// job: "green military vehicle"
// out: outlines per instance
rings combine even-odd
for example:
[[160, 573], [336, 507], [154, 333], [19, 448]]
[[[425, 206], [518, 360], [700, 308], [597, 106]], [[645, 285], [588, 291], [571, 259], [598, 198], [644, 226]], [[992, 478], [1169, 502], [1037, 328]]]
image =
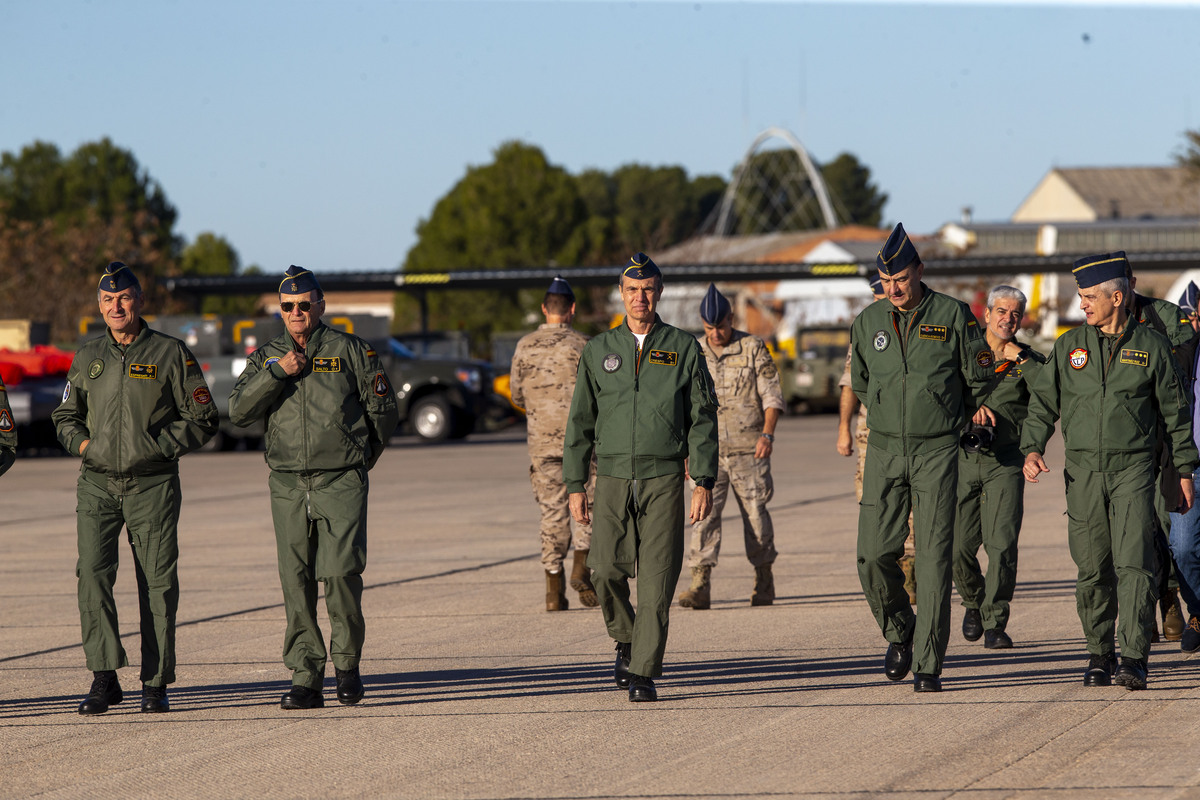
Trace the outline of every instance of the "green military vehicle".
[[838, 409], [841, 391], [838, 385], [845, 368], [845, 359], [851, 336], [847, 327], [809, 327], [798, 331], [794, 338], [796, 356], [781, 356], [778, 361], [782, 393], [789, 411], [793, 413], [809, 413]]

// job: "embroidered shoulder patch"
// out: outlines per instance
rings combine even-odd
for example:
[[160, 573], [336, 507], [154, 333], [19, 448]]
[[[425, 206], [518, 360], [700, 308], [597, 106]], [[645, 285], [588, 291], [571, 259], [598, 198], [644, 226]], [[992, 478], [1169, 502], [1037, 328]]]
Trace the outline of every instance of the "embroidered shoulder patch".
[[0, 408], [0, 431], [9, 432], [14, 429], [14, 424], [12, 416], [7, 408]]
[[104, 363], [102, 359], [95, 359], [89, 364], [88, 377], [92, 379], [96, 379], [102, 374], [104, 367]]
[[992, 353], [990, 349], [985, 349], [978, 352], [975, 357], [976, 363], [981, 367], [989, 367], [992, 365], [993, 361]]
[[920, 339], [925, 339], [947, 342], [948, 337], [947, 327], [943, 325], [921, 324], [918, 333]]
[[648, 363], [653, 364], [671, 366], [677, 366], [678, 356], [677, 352], [658, 350], [649, 350]]
[[1069, 353], [1069, 362], [1072, 368], [1078, 370], [1084, 368], [1088, 362], [1089, 354], [1085, 348], [1076, 348]]
[[373, 383], [373, 390], [376, 395], [382, 397], [387, 396], [390, 390], [390, 388], [386, 376], [381, 372], [375, 376]]
[[199, 404], [206, 405], [212, 402], [212, 398], [208, 388], [201, 386], [195, 389], [193, 393], [193, 399]]
[[1125, 348], [1121, 350], [1119, 359], [1121, 363], [1137, 365], [1143, 367], [1148, 367], [1149, 356], [1147, 352], [1138, 350]]
[[314, 372], [336, 373], [341, 371], [341, 364], [340, 357], [323, 357], [319, 358], [313, 358], [312, 363]]
[[129, 366], [128, 375], [131, 378], [152, 380], [156, 379], [157, 373], [157, 365], [152, 365], [131, 363]]

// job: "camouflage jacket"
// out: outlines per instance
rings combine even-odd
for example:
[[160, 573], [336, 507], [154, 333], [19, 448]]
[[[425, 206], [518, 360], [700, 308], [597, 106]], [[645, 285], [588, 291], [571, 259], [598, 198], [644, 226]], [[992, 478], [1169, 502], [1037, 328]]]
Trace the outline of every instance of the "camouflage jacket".
[[764, 426], [765, 408], [785, 409], [776, 366], [763, 340], [742, 331], [734, 330], [730, 341], [718, 355], [703, 336], [699, 341], [713, 380], [718, 402], [718, 435], [721, 452], [726, 454], [753, 453]]
[[562, 457], [563, 441], [580, 359], [587, 337], [563, 323], [556, 324], [544, 323], [535, 331], [523, 337], [518, 343], [513, 356], [510, 381], [512, 402], [526, 410], [528, 446], [531, 455], [549, 455]]

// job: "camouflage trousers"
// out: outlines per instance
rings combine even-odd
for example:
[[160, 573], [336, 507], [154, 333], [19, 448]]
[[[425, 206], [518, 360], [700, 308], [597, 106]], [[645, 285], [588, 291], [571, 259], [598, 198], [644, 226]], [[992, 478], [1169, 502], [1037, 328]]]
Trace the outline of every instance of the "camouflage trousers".
[[718, 462], [718, 471], [712, 494], [712, 512], [706, 519], [693, 526], [689, 556], [689, 567], [715, 566], [718, 561], [722, 532], [722, 512], [731, 490], [741, 511], [746, 554], [749, 562], [756, 567], [773, 563], [777, 555], [774, 545], [773, 522], [766, 507], [773, 496], [773, 481], [771, 476], [769, 458], [757, 459], [753, 453], [737, 454], [721, 453]]
[[[856, 499], [861, 503], [863, 492], [863, 480], [869, 433], [869, 429], [865, 423], [865, 417], [861, 412], [857, 417], [857, 423], [855, 435], [855, 443], [857, 451], [857, 467], [855, 477]], [[910, 558], [915, 557], [915, 542], [913, 530], [913, 520], [911, 510], [908, 517], [909, 532], [904, 544], [904, 556]]]
[[[562, 458], [560, 454], [544, 456], [531, 455], [530, 479], [536, 501], [539, 505], [541, 516], [540, 530], [543, 568], [549, 572], [556, 572], [561, 570], [572, 541], [572, 522], [569, 507], [568, 492], [563, 479]], [[575, 548], [580, 551], [589, 550], [591, 542], [591, 525], [575, 524]], [[595, 469], [594, 463], [586, 489], [589, 515], [594, 501]]]

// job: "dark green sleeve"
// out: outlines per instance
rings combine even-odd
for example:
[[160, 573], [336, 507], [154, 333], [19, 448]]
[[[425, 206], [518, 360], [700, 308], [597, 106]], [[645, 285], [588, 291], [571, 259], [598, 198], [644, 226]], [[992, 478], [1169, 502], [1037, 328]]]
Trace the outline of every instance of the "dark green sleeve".
[[690, 416], [688, 436], [688, 474], [694, 480], [717, 477], [718, 455], [717, 422], [717, 403], [712, 379], [707, 367], [707, 363], [698, 342], [693, 341], [691, 349], [692, 371], [686, 401]]
[[77, 352], [70, 367], [62, 401], [51, 414], [58, 439], [71, 456], [80, 457], [79, 448], [83, 441], [92, 438], [87, 426], [87, 416], [88, 412], [87, 391], [83, 388], [83, 372], [81, 364], [87, 362], [87, 355]]
[[360, 398], [369, 431], [371, 451], [367, 469], [373, 467], [388, 444], [399, 422], [399, 413], [394, 389], [377, 354], [360, 340], [356, 340], [354, 346], [355, 367], [360, 387]]
[[596, 398], [594, 379], [590, 370], [587, 349], [580, 358], [575, 386], [564, 438], [563, 477], [569, 493], [584, 492], [588, 478], [595, 438], [595, 432], [598, 409]]
[[265, 418], [270, 407], [283, 390], [287, 376], [276, 362], [264, 368], [265, 355], [261, 349], [251, 355], [231, 394], [229, 406], [230, 421], [236, 426], [247, 427]]
[[992, 379], [994, 367], [991, 351], [974, 316], [966, 305], [961, 304], [962, 319], [960, 324], [959, 337], [961, 350], [960, 355], [964, 390], [963, 404], [968, 422], [985, 400], [982, 396]]
[[1200, 458], [1193, 437], [1192, 415], [1187, 393], [1183, 386], [1178, 365], [1174, 357], [1167, 349], [1164, 342], [1156, 368], [1155, 400], [1167, 434], [1171, 440], [1174, 466], [1181, 472], [1193, 472]]
[[219, 416], [202, 372], [194, 356], [185, 345], [179, 344], [172, 367], [172, 393], [174, 404], [174, 420], [164, 427], [158, 436], [157, 443], [161, 452], [169, 458], [177, 458], [202, 446], [214, 436], [219, 426]]
[[1020, 452], [1026, 455], [1033, 453], [1044, 454], [1046, 446], [1053, 434], [1055, 424], [1059, 418], [1060, 404], [1060, 388], [1058, 365], [1060, 347], [1056, 344], [1045, 364], [1038, 366], [1036, 374], [1029, 379], [1030, 397], [1028, 413], [1022, 427]]

